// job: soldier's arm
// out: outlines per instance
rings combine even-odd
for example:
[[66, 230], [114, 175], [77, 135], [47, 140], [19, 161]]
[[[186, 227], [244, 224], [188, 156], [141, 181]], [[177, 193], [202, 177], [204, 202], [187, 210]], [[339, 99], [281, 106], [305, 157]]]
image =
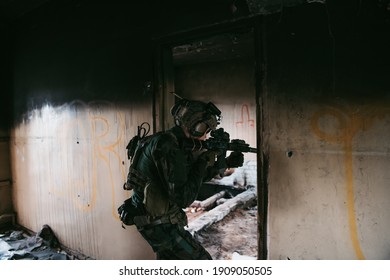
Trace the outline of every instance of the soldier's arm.
[[164, 180], [167, 191], [172, 202], [176, 203], [179, 207], [184, 208], [190, 205], [196, 198], [206, 172], [207, 161], [201, 157], [191, 164], [190, 160], [187, 157], [187, 153], [180, 149], [178, 143], [168, 136], [165, 136], [160, 139], [156, 149], [158, 154], [155, 158], [157, 167], [159, 170], [160, 176]]

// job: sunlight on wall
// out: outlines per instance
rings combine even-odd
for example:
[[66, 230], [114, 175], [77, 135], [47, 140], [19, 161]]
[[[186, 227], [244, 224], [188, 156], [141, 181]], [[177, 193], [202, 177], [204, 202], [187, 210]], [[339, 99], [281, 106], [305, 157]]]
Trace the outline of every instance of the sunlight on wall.
[[128, 238], [134, 248], [127, 250], [113, 241], [124, 235], [139, 235], [132, 230], [123, 230], [117, 215], [117, 208], [129, 194], [122, 189], [127, 175], [128, 161], [125, 147], [130, 139], [135, 134], [137, 126], [142, 122], [151, 120], [151, 113], [143, 108], [121, 108], [107, 102], [84, 103], [80, 100], [58, 107], [52, 107], [48, 104], [31, 112], [25, 119], [12, 133], [11, 147], [13, 160], [14, 188], [15, 207], [18, 213], [18, 220], [21, 225], [36, 231], [44, 224], [48, 224], [59, 236], [64, 245], [75, 249], [95, 258], [150, 258], [151, 254], [139, 236]]

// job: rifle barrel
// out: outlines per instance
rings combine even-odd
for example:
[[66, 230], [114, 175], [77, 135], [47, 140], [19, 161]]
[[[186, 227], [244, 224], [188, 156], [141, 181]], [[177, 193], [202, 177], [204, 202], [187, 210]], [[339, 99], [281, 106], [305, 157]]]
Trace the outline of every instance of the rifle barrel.
[[257, 149], [255, 148], [249, 147], [249, 151], [247, 152], [253, 153], [257, 153]]
[[[212, 142], [196, 140], [198, 141], [190, 140], [183, 142], [185, 148], [189, 150], [196, 151], [198, 151], [204, 149], [208, 149], [221, 148], [221, 146], [219, 145], [213, 145], [218, 141]], [[238, 146], [236, 142], [234, 142], [233, 146], [231, 141], [230, 143], [223, 144], [222, 146], [225, 150], [234, 151], [240, 151], [244, 153], [257, 153], [257, 149], [249, 146], [248, 144], [244, 143], [244, 145], [239, 145]]]

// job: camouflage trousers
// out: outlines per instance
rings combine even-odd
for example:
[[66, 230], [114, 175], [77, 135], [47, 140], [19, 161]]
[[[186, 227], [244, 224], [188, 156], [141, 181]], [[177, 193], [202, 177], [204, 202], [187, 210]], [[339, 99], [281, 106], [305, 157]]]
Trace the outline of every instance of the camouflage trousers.
[[139, 229], [140, 233], [151, 246], [156, 253], [159, 260], [212, 260], [211, 255], [206, 250], [198, 241], [194, 239], [192, 235], [181, 226], [174, 224], [162, 224], [158, 225], [140, 228]]

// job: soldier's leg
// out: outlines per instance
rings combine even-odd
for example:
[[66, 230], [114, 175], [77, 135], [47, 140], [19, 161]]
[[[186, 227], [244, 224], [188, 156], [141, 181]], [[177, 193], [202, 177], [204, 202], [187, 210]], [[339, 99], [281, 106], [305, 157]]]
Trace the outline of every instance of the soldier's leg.
[[212, 260], [211, 256], [203, 246], [195, 239], [192, 236], [189, 232], [180, 227], [173, 226], [171, 233], [172, 238], [176, 238], [173, 241], [173, 247], [162, 251], [156, 256], [160, 259], [171, 259], [194, 260]]
[[176, 225], [168, 224], [163, 224], [142, 230], [141, 233], [157, 254], [157, 259], [162, 259], [205, 260], [211, 260], [212, 258], [210, 255], [198, 241], [194, 239], [190, 233], [183, 228]]

